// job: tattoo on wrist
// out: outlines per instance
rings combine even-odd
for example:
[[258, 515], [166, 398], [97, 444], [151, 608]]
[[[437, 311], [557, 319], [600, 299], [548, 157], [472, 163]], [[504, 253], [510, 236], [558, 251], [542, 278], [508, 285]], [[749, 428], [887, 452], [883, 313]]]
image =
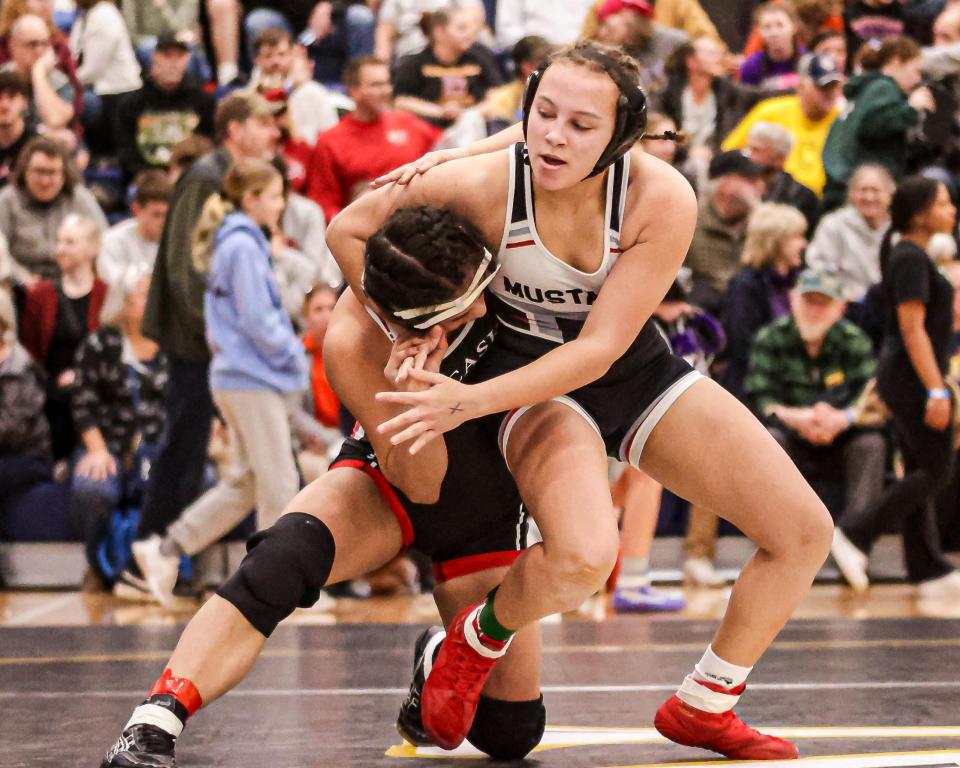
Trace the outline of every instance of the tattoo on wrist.
[[450, 408], [450, 414], [453, 415], [458, 412], [462, 412], [465, 410], [461, 407], [461, 403], [458, 402], [456, 405]]

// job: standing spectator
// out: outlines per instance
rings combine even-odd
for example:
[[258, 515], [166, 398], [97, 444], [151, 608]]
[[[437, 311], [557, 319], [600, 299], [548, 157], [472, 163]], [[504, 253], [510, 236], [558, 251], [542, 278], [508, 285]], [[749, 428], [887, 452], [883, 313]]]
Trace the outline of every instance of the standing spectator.
[[207, 278], [195, 269], [191, 256], [193, 233], [207, 199], [220, 191], [225, 173], [232, 162], [247, 158], [268, 158], [274, 155], [277, 135], [270, 108], [259, 96], [231, 95], [220, 104], [214, 120], [218, 149], [193, 164], [177, 183], [159, 247], [143, 322], [144, 335], [158, 342], [170, 362], [169, 384], [166, 395], [167, 419], [144, 502], [138, 534], [138, 540], [163, 531], [200, 492], [214, 408], [210, 395], [208, 373], [210, 354], [205, 337], [203, 300]]
[[137, 173], [147, 168], [166, 166], [169, 162], [173, 147], [186, 138], [196, 133], [206, 136], [213, 136], [214, 97], [186, 77], [190, 56], [189, 46], [173, 33], [164, 33], [158, 40], [149, 73], [140, 89], [124, 97], [118, 109], [117, 124], [117, 144], [120, 163], [126, 180], [131, 181]]
[[387, 63], [373, 58], [362, 58], [351, 62], [344, 75], [348, 94], [356, 105], [355, 110], [343, 118], [334, 128], [320, 134], [310, 163], [308, 196], [321, 206], [328, 221], [369, 185], [371, 181], [386, 172], [418, 158], [431, 149], [441, 135], [440, 130], [410, 113], [391, 110], [392, 89]]
[[423, 15], [444, 9], [450, 9], [461, 3], [457, 0], [383, 0], [377, 18], [374, 55], [378, 58], [389, 63], [408, 55], [419, 53], [426, 47], [428, 40], [422, 29]]
[[743, 399], [743, 387], [755, 335], [763, 326], [790, 314], [790, 293], [795, 284], [807, 242], [805, 237], [806, 221], [800, 211], [789, 206], [775, 203], [762, 203], [753, 209], [748, 222], [742, 261], [745, 268], [730, 280], [726, 300], [726, 319], [728, 362], [717, 381], [738, 398]]
[[97, 263], [97, 271], [100, 278], [109, 285], [116, 281], [133, 266], [152, 273], [172, 194], [172, 186], [164, 172], [159, 170], [146, 170], [137, 175], [135, 182], [136, 190], [131, 206], [133, 217], [114, 225], [105, 233]]
[[28, 91], [26, 84], [17, 73], [0, 71], [0, 187], [4, 186], [12, 173], [19, 154], [28, 141], [36, 135], [35, 130], [26, 124], [25, 117], [27, 107]]
[[743, 84], [781, 91], [795, 88], [798, 80], [798, 63], [802, 52], [797, 35], [797, 21], [794, 9], [789, 3], [767, 2], [757, 8], [754, 17], [762, 42], [762, 49], [745, 59], [740, 69], [740, 79]]
[[877, 500], [883, 489], [886, 441], [878, 429], [858, 427], [853, 407], [876, 369], [870, 342], [858, 328], [842, 317], [845, 310], [842, 287], [834, 274], [808, 270], [803, 273], [791, 298], [791, 313], [760, 330], [751, 353], [746, 393], [751, 406], [808, 480], [840, 479], [845, 487], [844, 515], [855, 516]]
[[[66, 76], [73, 88], [74, 94], [73, 104], [75, 116], [79, 116], [82, 109], [82, 96], [83, 90], [76, 73], [76, 63], [67, 38], [60, 30], [53, 19], [53, 2], [35, 2], [31, 0], [5, 0], [0, 6], [0, 66], [11, 61], [10, 34], [14, 23], [22, 16], [28, 14], [38, 14], [46, 24], [50, 34], [50, 40], [56, 62], [56, 68]], [[29, 84], [31, 79], [28, 77], [24, 80]]]
[[[326, 244], [326, 221], [323, 211], [317, 203], [310, 199], [292, 192], [287, 195], [285, 210], [281, 222], [282, 233], [287, 246], [301, 253], [311, 266], [314, 282], [322, 282], [333, 285], [342, 282], [342, 275]], [[299, 314], [302, 307], [297, 305], [294, 314]], [[303, 291], [298, 300], [302, 301]]]
[[45, 375], [24, 347], [17, 343], [15, 310], [9, 294], [0, 289], [0, 516], [5, 503], [37, 484], [51, 478], [49, 425], [44, 417]]
[[10, 61], [3, 67], [18, 74], [29, 83], [30, 95], [28, 102], [27, 119], [31, 124], [44, 126], [49, 131], [59, 131], [69, 128], [76, 128], [78, 113], [76, 106], [78, 95], [75, 87], [66, 74], [56, 68], [57, 60], [52, 48], [51, 33], [46, 22], [39, 16], [27, 14], [17, 19], [10, 30], [9, 43]]
[[155, 343], [142, 335], [142, 319], [149, 283], [149, 272], [133, 265], [110, 286], [100, 315], [101, 327], [85, 338], [76, 353], [76, 380], [72, 394], [73, 421], [83, 441], [72, 472], [71, 513], [85, 541], [88, 564], [103, 579], [109, 581], [112, 574], [101, 573], [97, 551], [112, 511], [122, 505], [140, 506], [165, 417], [163, 392], [167, 381], [167, 361]]
[[722, 43], [712, 37], [700, 36], [678, 50], [674, 58], [676, 65], [668, 76], [668, 82], [661, 99], [661, 107], [687, 135], [691, 153], [705, 168], [714, 153], [719, 149], [720, 142], [734, 127], [741, 114], [742, 91], [726, 76], [725, 49]]
[[921, 49], [913, 40], [903, 36], [887, 40], [881, 45], [874, 56], [878, 71], [870, 71], [855, 77], [844, 87], [844, 94], [852, 103], [832, 127], [823, 149], [823, 161], [827, 179], [824, 195], [824, 207], [828, 210], [838, 206], [846, 199], [847, 184], [854, 169], [864, 163], [877, 163], [887, 167], [894, 179], [898, 179], [905, 173], [909, 154], [908, 137], [910, 130], [919, 124], [922, 111], [932, 112], [937, 107], [929, 87], [921, 87]]
[[645, 0], [605, 0], [598, 10], [597, 15], [600, 26], [594, 38], [602, 42], [622, 47], [640, 63], [640, 82], [647, 94], [658, 103], [667, 82], [666, 62], [669, 57], [689, 40], [686, 33], [655, 23], [653, 5]]
[[76, 435], [71, 417], [70, 396], [76, 377], [74, 359], [77, 348], [88, 333], [97, 329], [107, 286], [95, 276], [93, 265], [100, 246], [100, 231], [95, 221], [76, 214], [69, 214], [58, 228], [55, 256], [61, 271], [59, 279], [39, 281], [27, 294], [22, 314], [21, 337], [23, 344], [46, 371], [48, 387], [46, 414], [50, 423], [54, 460], [70, 457], [76, 445]]
[[794, 146], [783, 167], [798, 181], [820, 195], [825, 184], [823, 149], [831, 126], [839, 113], [838, 100], [843, 76], [832, 58], [807, 53], [798, 64], [799, 81], [796, 94], [774, 97], [760, 102], [750, 111], [723, 142], [723, 149], [739, 149], [745, 146], [750, 130], [755, 123], [761, 121], [784, 126], [795, 138]]
[[525, 36], [536, 35], [544, 38], [554, 45], [563, 45], [575, 42], [580, 36], [589, 8], [589, 3], [582, 0], [555, 0], [549, 3], [544, 3], [539, 0], [497, 0], [496, 25], [496, 42], [501, 49], [509, 49]]
[[331, 93], [321, 84], [312, 80], [312, 71], [301, 46], [295, 48], [287, 30], [270, 28], [261, 32], [254, 42], [254, 70], [248, 87], [259, 92], [269, 99], [272, 92], [280, 91], [285, 94], [291, 136], [313, 146], [319, 132], [336, 125], [339, 119], [336, 103]]
[[870, 288], [881, 280], [879, 252], [882, 241], [889, 224], [889, 211], [895, 184], [888, 171], [882, 165], [864, 164], [855, 170], [850, 180], [847, 205], [824, 216], [806, 253], [806, 264], [815, 269], [834, 272], [840, 279], [847, 301], [862, 301]]
[[[937, 523], [935, 502], [939, 491], [949, 484], [954, 470], [956, 451], [951, 423], [955, 404], [945, 383], [952, 333], [953, 311], [953, 289], [950, 281], [937, 270], [926, 250], [934, 233], [953, 233], [957, 213], [944, 184], [922, 177], [908, 177], [899, 184], [891, 204], [891, 224], [881, 248], [882, 291], [886, 313], [886, 333], [877, 373], [877, 392], [890, 410], [906, 468], [904, 478], [887, 488], [876, 503], [856, 514], [845, 515], [838, 521], [832, 554], [843, 575], [855, 589], [864, 590], [869, 583], [866, 570], [870, 550], [883, 529], [894, 521], [901, 522], [908, 577], [923, 597], [955, 597], [960, 595], [960, 575], [942, 553]], [[893, 247], [893, 234], [900, 233], [900, 241]]]
[[802, 212], [808, 224], [808, 233], [812, 233], [818, 220], [820, 203], [818, 197], [813, 191], [796, 180], [784, 167], [794, 144], [793, 135], [784, 127], [772, 123], [758, 122], [753, 125], [748, 135], [745, 153], [756, 163], [767, 168], [765, 201], [780, 203], [792, 206]]
[[469, 9], [459, 8], [449, 11], [438, 11], [428, 16], [429, 45], [423, 52], [402, 58], [397, 64], [395, 80], [396, 108], [406, 110], [441, 128], [450, 127], [461, 115], [466, 108], [482, 101], [488, 89], [501, 83], [502, 79], [488, 50], [476, 44], [476, 32]]
[[193, 38], [198, 28], [200, 0], [166, 0], [162, 3], [137, 0], [132, 2], [121, 2], [121, 9], [133, 43], [137, 48], [151, 53], [159, 37], [166, 32], [177, 31], [182, 35], [188, 35]]
[[67, 216], [75, 213], [92, 220], [101, 231], [106, 229], [107, 223], [103, 213], [91, 192], [81, 184], [79, 174], [69, 152], [61, 142], [40, 135], [30, 140], [21, 152], [13, 176], [13, 182], [0, 190], [0, 231], [6, 236], [14, 263], [14, 279], [18, 282], [31, 284], [39, 278], [52, 279], [61, 271], [53, 254], [58, 229]]
[[693, 283], [689, 301], [717, 317], [723, 316], [725, 294], [728, 282], [739, 269], [747, 219], [754, 206], [760, 202], [764, 191], [762, 179], [764, 170], [740, 152], [730, 151], [717, 154], [710, 163], [707, 184], [700, 201], [696, 230], [684, 265], [690, 270]]
[[113, 0], [76, 0], [80, 14], [71, 30], [70, 45], [79, 64], [77, 76], [85, 91], [82, 118], [86, 143], [94, 153], [115, 154], [115, 119], [120, 97], [141, 87], [140, 66], [136, 58], [124, 19]]
[[242, 159], [229, 169], [223, 184], [223, 196], [212, 196], [205, 205], [195, 238], [193, 256], [198, 272], [210, 271], [204, 302], [208, 337], [213, 355], [210, 384], [218, 408], [230, 430], [231, 466], [217, 485], [195, 502], [170, 526], [164, 539], [157, 535], [133, 544], [134, 556], [154, 595], [168, 605], [177, 576], [180, 554], [194, 555], [216, 541], [256, 509], [258, 531], [271, 526], [298, 489], [298, 475], [293, 453], [288, 411], [291, 399], [300, 397], [307, 384], [307, 368], [303, 348], [282, 305], [271, 267], [270, 244], [261, 229], [276, 229], [284, 206], [282, 178], [275, 168], [264, 160]]

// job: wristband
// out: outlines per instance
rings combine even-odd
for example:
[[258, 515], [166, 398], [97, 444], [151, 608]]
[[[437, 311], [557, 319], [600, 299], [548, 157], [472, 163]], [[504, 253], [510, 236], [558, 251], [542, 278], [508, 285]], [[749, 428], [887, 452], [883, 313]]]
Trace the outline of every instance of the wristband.
[[936, 388], [928, 390], [928, 399], [935, 400], [946, 400], [950, 399], [950, 391], [945, 388]]

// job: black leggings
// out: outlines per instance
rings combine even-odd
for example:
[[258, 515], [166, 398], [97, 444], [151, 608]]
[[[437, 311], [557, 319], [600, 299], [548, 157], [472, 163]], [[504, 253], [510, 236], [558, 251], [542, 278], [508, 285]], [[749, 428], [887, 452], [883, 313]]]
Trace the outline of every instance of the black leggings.
[[892, 413], [895, 430], [904, 458], [906, 471], [903, 479], [888, 487], [877, 501], [865, 509], [845, 514], [839, 522], [840, 528], [855, 546], [867, 553], [884, 530], [902, 527], [905, 562], [909, 581], [916, 583], [942, 577], [954, 569], [943, 554], [938, 527], [936, 501], [938, 496], [951, 481], [955, 462], [954, 437], [951, 428], [941, 432], [930, 429], [924, 422], [926, 402], [915, 397], [898, 397], [893, 393], [880, 392]]

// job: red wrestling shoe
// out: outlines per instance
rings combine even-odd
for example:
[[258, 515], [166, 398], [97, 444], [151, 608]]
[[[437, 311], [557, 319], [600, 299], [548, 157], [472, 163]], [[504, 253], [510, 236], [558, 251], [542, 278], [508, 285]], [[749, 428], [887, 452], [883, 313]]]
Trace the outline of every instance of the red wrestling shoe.
[[[796, 745], [789, 741], [760, 733], [746, 724], [731, 710], [717, 714], [705, 712], [689, 705], [674, 695], [658, 709], [654, 722], [655, 728], [665, 737], [678, 744], [710, 750], [721, 754], [730, 759], [745, 760], [779, 760], [796, 759], [800, 756]], [[739, 694], [742, 689], [734, 689]]]
[[[470, 730], [477, 708], [481, 691], [497, 659], [504, 654], [510, 641], [499, 643], [485, 638], [484, 644], [480, 641], [476, 623], [480, 605], [463, 608], [453, 619], [422, 691], [422, 712], [423, 726], [432, 743], [450, 751], [460, 745]], [[497, 644], [498, 648], [486, 646]]]

